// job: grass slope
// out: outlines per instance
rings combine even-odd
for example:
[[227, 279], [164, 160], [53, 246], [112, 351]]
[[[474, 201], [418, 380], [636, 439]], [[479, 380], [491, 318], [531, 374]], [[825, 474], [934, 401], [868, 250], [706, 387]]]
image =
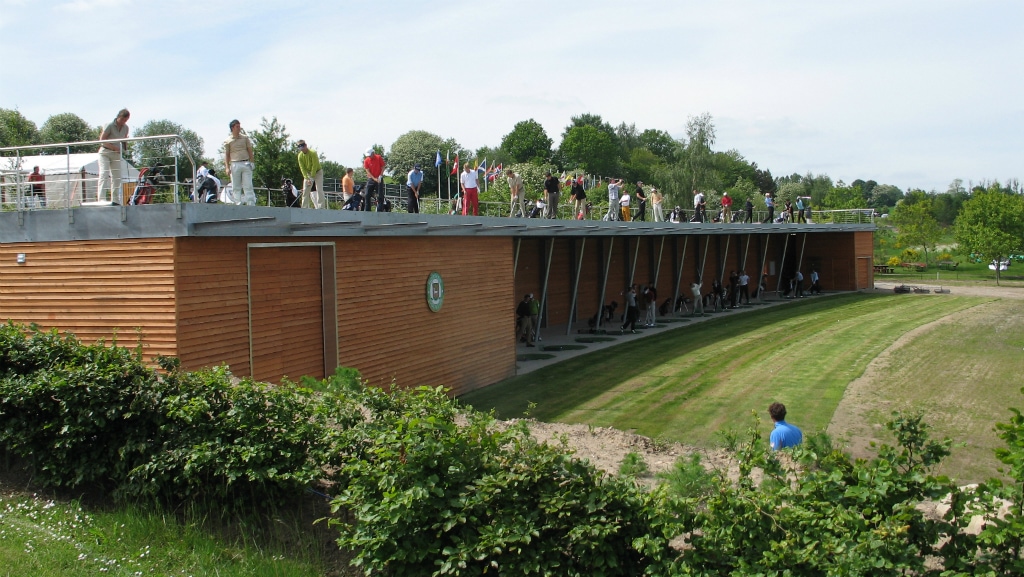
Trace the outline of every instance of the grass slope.
[[854, 456], [867, 456], [874, 454], [868, 446], [872, 442], [889, 442], [882, 426], [893, 410], [908, 408], [922, 411], [937, 437], [949, 437], [962, 444], [940, 466], [939, 471], [963, 482], [976, 482], [998, 475], [999, 464], [992, 450], [1003, 445], [994, 431], [994, 423], [1007, 421], [1012, 416], [1007, 407], [1024, 405], [1020, 393], [1024, 371], [1024, 323], [1024, 299], [1000, 299], [955, 314], [912, 334], [874, 361], [864, 377], [851, 384], [829, 429], [835, 436], [847, 438]]
[[[530, 415], [540, 420], [607, 426], [699, 446], [713, 446], [718, 431], [745, 428], [751, 423], [750, 414], [754, 410], [767, 421], [766, 406], [776, 400], [786, 403], [792, 420], [808, 431], [825, 430], [849, 383], [863, 373], [868, 363], [909, 330], [986, 301], [980, 298], [850, 294], [804, 300], [783, 306], [721, 318], [589, 354], [467, 394], [461, 399], [479, 410], [494, 410], [502, 418], [522, 416], [534, 402]], [[761, 423], [766, 433], [771, 423]]]

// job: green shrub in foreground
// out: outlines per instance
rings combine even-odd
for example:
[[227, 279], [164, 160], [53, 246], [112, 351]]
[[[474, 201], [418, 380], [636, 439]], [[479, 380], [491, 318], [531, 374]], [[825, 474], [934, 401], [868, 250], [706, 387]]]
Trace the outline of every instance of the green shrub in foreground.
[[366, 406], [371, 408], [371, 418], [349, 430], [352, 449], [340, 474], [344, 488], [334, 502], [334, 509], [347, 509], [354, 522], [339, 524], [341, 546], [357, 551], [355, 563], [367, 571], [399, 575], [640, 575], [658, 566], [672, 555], [667, 543], [674, 531], [655, 505], [658, 496], [641, 492], [631, 481], [604, 474], [560, 448], [536, 443], [522, 424], [506, 429], [497, 428], [491, 416], [470, 412], [465, 423], [456, 423], [457, 405], [440, 389], [421, 388], [411, 392], [367, 390]]
[[[338, 435], [360, 417], [357, 405], [340, 390], [327, 393], [292, 384], [270, 386], [244, 379], [236, 383], [224, 367], [187, 373], [178, 371], [175, 359], [163, 359], [163, 377], [144, 365], [136, 352], [116, 346], [82, 345], [73, 336], [27, 329], [8, 323], [0, 333], [0, 354], [6, 363], [0, 373], [0, 448], [22, 459], [34, 472], [36, 481], [45, 487], [95, 486], [116, 494], [157, 498], [169, 502], [213, 498], [220, 508], [229, 509], [252, 503], [270, 504], [287, 495], [299, 495], [308, 484], [325, 476], [325, 467], [339, 467]], [[338, 387], [359, 385], [358, 373], [342, 369], [331, 382]]]
[[25, 332], [23, 328], [8, 322], [0, 331], [0, 446], [33, 466], [36, 480], [44, 486], [73, 488], [83, 485], [97, 485], [109, 490], [117, 487], [132, 469], [150, 456], [151, 442], [162, 421], [159, 409], [159, 392], [153, 388], [157, 376], [128, 349], [101, 344], [82, 346], [74, 336], [38, 331]]

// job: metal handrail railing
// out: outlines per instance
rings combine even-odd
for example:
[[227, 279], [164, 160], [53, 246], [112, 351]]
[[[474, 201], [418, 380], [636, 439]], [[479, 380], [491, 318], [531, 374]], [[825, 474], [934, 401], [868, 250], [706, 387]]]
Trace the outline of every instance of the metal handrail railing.
[[[21, 151], [35, 151], [58, 148], [64, 148], [67, 161], [66, 166], [66, 190], [71, 192], [71, 167], [70, 162], [71, 148], [106, 143], [123, 143], [173, 139], [180, 145], [180, 149], [191, 165], [191, 175], [196, 173], [196, 163], [188, 149], [187, 144], [181, 136], [176, 134], [169, 134], [102, 140], [97, 140], [61, 143], [27, 145], [7, 147], [0, 147], [0, 158], [16, 158], [15, 162], [18, 169], [15, 173], [15, 182], [11, 183], [0, 182], [0, 191], [5, 186], [15, 186], [16, 194], [16, 204], [19, 209], [30, 209], [27, 205], [25, 197], [26, 186], [31, 184], [21, 178], [20, 164]], [[180, 203], [179, 194], [174, 194], [174, 204]], [[67, 200], [67, 209], [72, 208], [70, 196]], [[14, 156], [4, 155], [9, 152], [15, 152]], [[118, 189], [123, 185], [123, 178]]]

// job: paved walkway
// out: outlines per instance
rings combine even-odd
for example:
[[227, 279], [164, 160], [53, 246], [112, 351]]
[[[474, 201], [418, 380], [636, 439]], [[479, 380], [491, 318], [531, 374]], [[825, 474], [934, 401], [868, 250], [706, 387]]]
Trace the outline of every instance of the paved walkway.
[[[770, 292], [763, 302], [759, 303], [752, 301], [750, 305], [743, 305], [736, 309], [730, 309], [716, 313], [706, 312], [703, 317], [685, 313], [663, 317], [658, 317], [656, 326], [652, 328], [643, 328], [639, 322], [635, 334], [621, 333], [619, 315], [605, 328], [606, 333], [598, 334], [589, 334], [586, 320], [575, 324], [570, 334], [566, 334], [568, 328], [565, 324], [546, 327], [541, 329], [540, 334], [541, 340], [536, 343], [536, 347], [531, 348], [522, 343], [517, 343], [517, 375], [523, 375], [544, 367], [578, 356], [626, 342], [701, 323], [713, 321], [714, 319], [793, 302], [793, 298], [778, 298], [775, 292]], [[843, 294], [838, 292], [831, 292], [820, 295]], [[645, 313], [641, 310], [640, 319], [644, 318]]]

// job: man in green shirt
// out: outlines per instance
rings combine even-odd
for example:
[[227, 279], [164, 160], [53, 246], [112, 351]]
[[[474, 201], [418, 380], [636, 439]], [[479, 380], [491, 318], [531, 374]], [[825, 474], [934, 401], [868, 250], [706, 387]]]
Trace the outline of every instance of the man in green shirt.
[[[317, 153], [309, 148], [304, 140], [298, 140], [298, 163], [303, 179], [303, 189], [301, 203], [301, 208], [309, 208], [320, 209], [326, 206], [323, 188], [323, 171]], [[315, 183], [315, 191], [311, 190]]]

